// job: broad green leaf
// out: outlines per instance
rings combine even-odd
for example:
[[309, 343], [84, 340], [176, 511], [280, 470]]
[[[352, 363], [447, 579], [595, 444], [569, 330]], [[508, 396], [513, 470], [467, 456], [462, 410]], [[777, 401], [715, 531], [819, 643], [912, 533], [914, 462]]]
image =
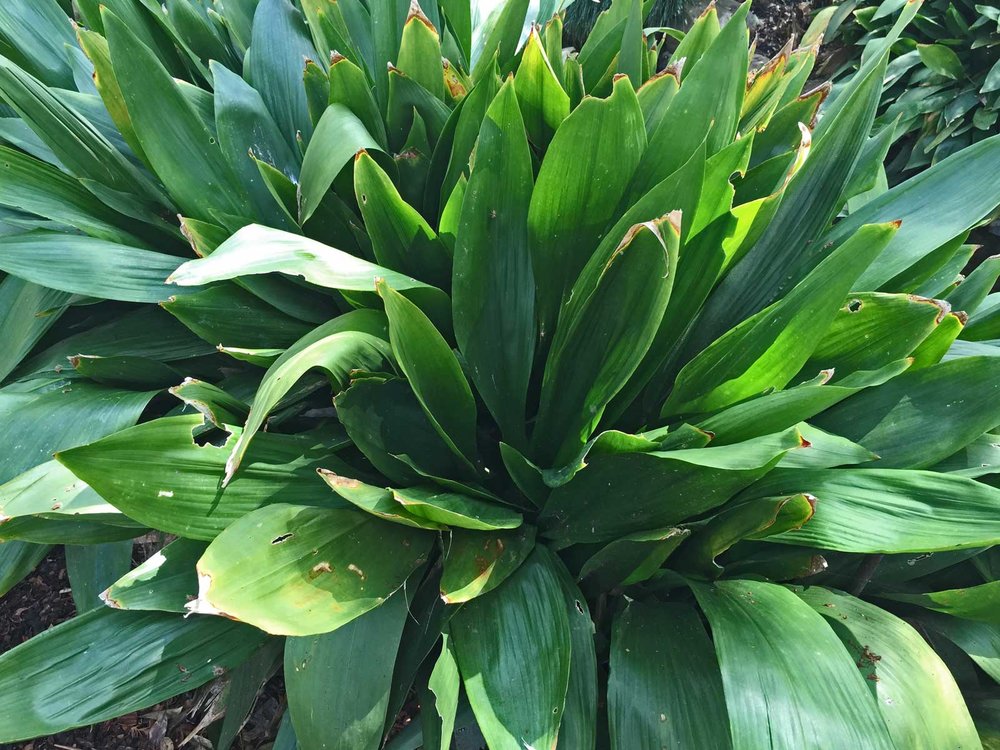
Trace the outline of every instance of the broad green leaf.
[[993, 545], [1000, 537], [1000, 525], [997, 521], [997, 509], [1000, 505], [1000, 490], [964, 477], [934, 472], [887, 469], [842, 469], [827, 470], [777, 469], [745, 493], [756, 498], [806, 491], [816, 497], [815, 515], [803, 528], [773, 537], [769, 541], [853, 552], [875, 553], [932, 552]]
[[669, 66], [680, 67], [682, 73], [690, 72], [711, 45], [715, 38], [719, 35], [721, 28], [718, 12], [715, 6], [710, 5], [704, 9], [678, 44], [676, 49], [671, 55], [668, 61]]
[[82, 546], [69, 544], [65, 546], [66, 567], [74, 603], [78, 614], [82, 614], [102, 606], [101, 593], [116, 580], [130, 570], [132, 561], [133, 539], [107, 543]]
[[642, 603], [631, 600], [615, 619], [612, 638], [608, 690], [608, 710], [612, 750], [664, 747], [717, 748], [721, 750], [732, 747], [722, 680], [712, 645], [696, 610], [689, 604]]
[[301, 13], [289, 0], [260, 0], [253, 17], [252, 36], [245, 63], [247, 81], [259, 92], [292, 151], [298, 148], [296, 141], [298, 133], [307, 144], [313, 131], [302, 79], [306, 59], [324, 59], [326, 55], [317, 56]]
[[118, 612], [103, 608], [72, 619], [50, 629], [0, 656], [0, 686], [7, 698], [0, 707], [0, 742], [15, 742], [105, 721], [147, 707], [199, 687], [245, 661], [267, 638], [261, 631], [220, 618], [185, 619], [177, 614]]
[[181, 384], [170, 388], [169, 392], [197, 411], [203, 414], [207, 420], [217, 427], [223, 429], [225, 425], [242, 423], [247, 419], [249, 407], [245, 402], [235, 397], [218, 387], [206, 382], [186, 377]]
[[[445, 633], [442, 637], [441, 653], [435, 663], [428, 680], [428, 688], [434, 695], [434, 710], [438, 713], [441, 722], [440, 743], [437, 747], [425, 744], [428, 750], [450, 750], [458, 705], [461, 680], [452, 642], [449, 634]], [[424, 705], [422, 711], [429, 711], [431, 707]]]
[[509, 63], [515, 54], [530, 7], [529, 0], [503, 0], [503, 2], [494, 4], [489, 15], [478, 28], [474, 28], [473, 45], [470, 59], [472, 79], [478, 82], [492, 70], [494, 56], [503, 72], [510, 67]]
[[186, 603], [197, 596], [198, 584], [195, 566], [207, 547], [206, 543], [182, 538], [169, 543], [142, 563], [115, 581], [100, 594], [100, 599], [108, 606], [115, 609], [138, 610], [150, 610], [186, 613]]
[[917, 631], [901, 619], [880, 608], [844, 593], [815, 586], [795, 591], [800, 598], [826, 618], [870, 684], [875, 700], [896, 746], [924, 750], [951, 747], [979, 747], [978, 736], [961, 693], [945, 664]]
[[988, 623], [940, 615], [932, 614], [920, 620], [935, 630], [940, 632], [959, 647], [996, 682], [1000, 683], [1000, 626]]
[[93, 355], [77, 355], [68, 359], [75, 371], [90, 380], [107, 385], [138, 389], [161, 389], [178, 382], [182, 377], [179, 371], [171, 366], [151, 359], [139, 357], [105, 357]]
[[136, 222], [113, 211], [102, 203], [77, 180], [55, 167], [15, 149], [0, 146], [0, 204], [38, 215], [75, 228], [93, 237], [122, 244], [144, 247], [145, 243], [127, 229]]
[[955, 617], [1000, 625], [1000, 581], [992, 581], [975, 586], [937, 591], [919, 594], [885, 594], [886, 598], [920, 606]]
[[733, 15], [693, 68], [684, 71], [683, 82], [656, 130], [650, 133], [646, 151], [648, 166], [636, 174], [630, 193], [637, 198], [681, 167], [706, 140], [708, 156], [712, 155], [734, 141], [746, 85], [748, 60], [745, 52], [748, 36], [745, 21], [750, 5], [745, 2]]
[[713, 434], [715, 445], [723, 445], [748, 439], [780, 430], [808, 419], [866, 388], [885, 383], [907, 369], [911, 364], [910, 360], [899, 360], [877, 370], [856, 372], [835, 383], [829, 382], [834, 373], [830, 371], [821, 371], [816, 377], [785, 390], [774, 392], [733, 405], [699, 422], [698, 427]]
[[336, 393], [346, 388], [351, 370], [380, 371], [391, 365], [392, 357], [385, 339], [385, 317], [376, 311], [356, 310], [339, 317], [315, 329], [287, 349], [268, 370], [251, 404], [250, 415], [227, 461], [223, 487], [227, 486], [236, 472], [253, 438], [264, 425], [269, 414], [300, 378], [313, 368], [323, 369]]
[[525, 747], [550, 748], [555, 746], [566, 699], [571, 657], [571, 634], [565, 600], [554, 566], [559, 562], [537, 550], [497, 589], [466, 604], [451, 619], [450, 628], [465, 689], [482, 733], [493, 750], [521, 750]]
[[[885, 55], [872, 70], [856, 75], [835, 108], [830, 109], [814, 134], [808, 158], [789, 183], [777, 212], [758, 241], [730, 270], [714, 291], [703, 311], [691, 342], [693, 352], [707, 345], [737, 323], [787, 295], [830, 255], [817, 240], [840, 209], [839, 197], [850, 176], [853, 166], [871, 127], [881, 91]], [[869, 263], [864, 263], [853, 272], [852, 283]], [[854, 224], [855, 231], [865, 224], [876, 224], [874, 219]], [[893, 216], [877, 223], [892, 222], [901, 217]], [[855, 232], [843, 235], [843, 242], [855, 236]]]
[[822, 469], [867, 463], [876, 460], [878, 456], [864, 447], [842, 437], [824, 431], [803, 421], [797, 426], [806, 444], [801, 450], [787, 454], [778, 464], [779, 468], [799, 468]]
[[[541, 338], [546, 341], [552, 338], [562, 302], [597, 246], [608, 223], [616, 217], [617, 206], [634, 174], [645, 147], [642, 115], [634, 91], [627, 81], [618, 81], [608, 99], [587, 98], [572, 111], [556, 132], [542, 162], [531, 198], [527, 219], [530, 245], [534, 270]], [[655, 218], [651, 215], [640, 220]]]
[[378, 144], [365, 127], [362, 121], [343, 105], [331, 103], [324, 113], [317, 126], [303, 160], [301, 178], [298, 188], [299, 221], [303, 223], [310, 219], [314, 214], [339, 173], [352, 162], [358, 152], [365, 149], [382, 150]]
[[407, 382], [397, 378], [357, 379], [348, 390], [334, 398], [338, 417], [357, 447], [381, 473], [398, 485], [414, 484], [422, 481], [416, 467], [434, 476], [467, 476], [468, 464], [458, 459], [436, 431]]
[[919, 468], [930, 467], [972, 442], [981, 435], [1000, 424], [1000, 360], [985, 355], [951, 360], [905, 373], [884, 384], [855, 395], [826, 411], [814, 420], [817, 426], [861, 444], [881, 457], [873, 465], [883, 468]]
[[917, 44], [916, 49], [922, 62], [935, 73], [953, 79], [960, 79], [966, 75], [961, 60], [954, 50], [944, 44]]
[[690, 534], [690, 530], [672, 527], [663, 529], [632, 534], [611, 542], [592, 555], [582, 566], [578, 578], [581, 588], [590, 595], [608, 592], [618, 587], [639, 583], [651, 577]]
[[318, 473], [332, 490], [349, 503], [362, 510], [384, 520], [417, 528], [439, 530], [447, 528], [442, 524], [416, 515], [408, 511], [406, 507], [395, 498], [392, 490], [364, 483], [356, 479], [342, 476], [325, 469], [319, 469]]
[[70, 295], [25, 281], [12, 275], [0, 280], [0, 325], [4, 331], [5, 345], [0, 352], [0, 381], [4, 380], [27, 356], [49, 328], [59, 319], [62, 307], [69, 299]]
[[572, 289], [569, 301], [562, 310], [543, 376], [539, 411], [532, 437], [532, 452], [541, 465], [563, 465], [579, 452], [602, 418], [605, 407], [640, 364], [660, 326], [672, 290], [680, 232], [680, 214], [673, 213], [655, 221], [631, 227], [607, 262], [597, 256], [589, 263]]
[[439, 287], [445, 287], [450, 283], [451, 265], [450, 252], [418, 211], [403, 200], [388, 174], [365, 152], [360, 152], [354, 162], [354, 182], [355, 194], [370, 237], [376, 261], [383, 266], [415, 275]]
[[70, 89], [74, 88], [70, 56], [77, 44], [69, 18], [55, 0], [10, 0], [0, 11], [0, 38], [15, 48], [28, 65], [29, 70], [48, 85]]
[[[316, 435], [284, 435], [264, 433], [259, 435], [246, 455], [241, 471], [224, 490], [220, 485], [231, 446], [196, 445], [191, 432], [204, 424], [201, 414], [158, 418], [76, 449], [60, 451], [57, 460], [93, 487], [100, 496], [130, 517], [166, 532], [193, 539], [211, 540], [234, 521], [267, 503], [280, 501], [324, 505], [341, 504], [325, 492], [315, 473], [318, 467], [335, 465], [343, 472], [347, 469], [331, 454], [344, 440]], [[184, 472], [178, 472], [175, 466], [184, 466]]]
[[1000, 473], [1000, 435], [993, 433], [986, 433], [954, 454], [932, 467], [932, 471], [948, 473], [975, 479], [986, 475]]
[[376, 278], [382, 278], [395, 289], [403, 291], [436, 321], [447, 307], [447, 296], [438, 289], [399, 273], [304, 237], [257, 225], [242, 228], [207, 258], [190, 261], [177, 268], [168, 281], [184, 286], [196, 285], [243, 276], [278, 272], [301, 277], [309, 282], [323, 287], [358, 292], [374, 292]]
[[0, 526], [14, 519], [34, 516], [59, 520], [63, 517], [75, 517], [79, 520], [86, 520], [115, 522], [119, 515], [117, 510], [101, 498], [85, 483], [56, 461], [48, 461], [32, 468], [0, 486]]
[[571, 481], [553, 491], [541, 517], [545, 535], [561, 542], [608, 542], [638, 531], [660, 529], [716, 507], [768, 472], [786, 452], [801, 447], [801, 436], [793, 429], [725, 447], [610, 455], [595, 459]]
[[[470, 174], [472, 156], [486, 112], [499, 89], [500, 83], [498, 75], [492, 74], [477, 83], [455, 109], [449, 119], [455, 118], [454, 130], [450, 146], [445, 154], [442, 149], [446, 142], [443, 138], [434, 155], [437, 160], [437, 151], [442, 151], [441, 158], [447, 160], [447, 166], [442, 182], [438, 202], [442, 205], [439, 232], [443, 237], [449, 234], [454, 238], [459, 223], [466, 185], [465, 178]], [[448, 246], [454, 247], [453, 239]]]
[[476, 457], [476, 407], [472, 391], [457, 359], [445, 339], [418, 307], [381, 280], [375, 285], [385, 305], [392, 352], [432, 424], [442, 438], [455, 453], [471, 463]]
[[74, 384], [62, 383], [62, 387], [35, 393], [0, 392], [0, 421], [4, 426], [5, 435], [15, 436], [0, 457], [0, 483], [4, 483], [30, 469], [51, 459], [54, 453], [94, 441], [129, 427], [135, 423], [155, 393], [123, 390], [84, 383]]
[[294, 223], [289, 221], [260, 177], [257, 166], [249, 154], [289, 174], [297, 174], [300, 158], [295, 155], [277, 126], [259, 93], [239, 76], [213, 60], [211, 66], [213, 77], [215, 120], [220, 148], [228, 163], [248, 190], [258, 221], [286, 229], [295, 229]]
[[522, 524], [522, 515], [501, 505], [453, 492], [447, 492], [435, 487], [409, 487], [411, 488], [392, 490], [393, 498], [411, 514], [443, 525], [475, 530], [488, 531], [516, 528]]
[[937, 163], [871, 201], [834, 226], [818, 244], [841, 243], [863, 225], [882, 221], [901, 220], [902, 224], [895, 238], [857, 283], [859, 289], [877, 289], [945, 243], [976, 225], [1000, 203], [997, 197], [979, 187], [1000, 169], [1000, 136], [983, 140]]
[[946, 313], [945, 307], [938, 301], [912, 295], [873, 293], [854, 293], [841, 307], [803, 368], [803, 373], [812, 373], [824, 369], [832, 369], [838, 380], [850, 373], [861, 370], [874, 370], [909, 356], [924, 339], [934, 330]]
[[589, 605], [564, 565], [547, 547], [538, 548], [549, 560], [561, 587], [570, 628], [571, 653], [569, 681], [557, 748], [587, 750], [595, 750], [598, 731], [598, 678], [595, 639], [595, 626], [590, 613]]
[[570, 102], [547, 56], [537, 27], [533, 27], [525, 44], [515, 77], [515, 84], [522, 115], [529, 140], [539, 148], [547, 148], [557, 129], [570, 113]]
[[986, 259], [981, 263], [964, 279], [956, 289], [948, 294], [946, 298], [954, 310], [964, 312], [971, 315], [978, 310], [994, 287], [1000, 274], [1000, 255], [995, 255]]
[[[507, 81], [490, 105], [480, 131], [475, 163], [466, 191], [456, 243], [452, 285], [453, 311], [456, 339], [479, 393], [501, 428], [505, 440], [516, 445], [524, 442], [526, 398], [535, 342], [535, 289], [528, 244], [527, 219], [532, 187], [531, 159], [512, 79]], [[394, 289], [402, 288], [387, 277]]]
[[213, 133], [206, 126], [180, 88], [150, 49], [113, 13], [106, 9], [102, 13], [115, 75], [121, 89], [135, 133], [149, 162], [185, 215], [197, 218], [213, 219], [213, 212], [240, 217], [250, 214], [248, 199], [240, 181], [225, 159]]
[[857, 276], [891, 239], [897, 228], [894, 224], [867, 227], [825, 260], [784, 298], [727, 332], [689, 363], [680, 373], [668, 400], [661, 411], [663, 416], [712, 411], [733, 404], [773, 388], [782, 389], [807, 360], [836, 314]]
[[198, 563], [199, 597], [187, 608], [200, 614], [219, 614], [247, 622], [272, 633], [303, 636], [331, 632], [378, 606], [402, 585], [411, 572], [426, 560], [434, 536], [396, 524], [391, 524], [353, 510], [319, 508], [281, 503], [262, 508], [239, 519], [216, 537]]
[[375, 138], [384, 148], [387, 144], [387, 136], [385, 130], [385, 123], [365, 74], [360, 68], [358, 63], [335, 53], [331, 57], [329, 76], [330, 86], [330, 96], [329, 103], [343, 106], [350, 110], [363, 124], [368, 133]]
[[31, 573], [46, 556], [50, 548], [48, 545], [27, 543], [19, 541], [0, 542], [0, 597], [2, 597], [24, 578]]
[[526, 524], [513, 531], [499, 531], [486, 534], [474, 533], [461, 529], [453, 529], [445, 546], [444, 569], [440, 585], [442, 599], [448, 604], [462, 603], [493, 590], [511, 575], [526, 558], [534, 547], [535, 528]]
[[438, 32], [417, 3], [412, 3], [405, 24], [403, 25], [398, 58], [394, 58], [399, 69], [409, 78], [439, 99], [444, 99], [445, 91], [443, 71], [441, 63], [442, 53]]
[[382, 732], [396, 656], [407, 615], [406, 596], [399, 591], [383, 604], [362, 615], [335, 631], [316, 636], [289, 638], [286, 642], [284, 658], [284, 674], [290, 714], [296, 737], [302, 747], [330, 750], [377, 750], [381, 746]]
[[5, 58], [0, 57], [0, 95], [69, 172], [79, 178], [85, 178], [118, 193], [136, 193], [139, 204], [146, 208], [151, 200], [168, 207], [170, 201], [142, 175], [88, 119], [36, 79]]
[[174, 256], [122, 245], [91, 237], [36, 230], [26, 234], [3, 238], [3, 246], [0, 250], [0, 269], [29, 281], [70, 293], [129, 302], [161, 302], [179, 291], [165, 284], [165, 280], [176, 267], [178, 259]]
[[285, 314], [257, 296], [232, 283], [212, 285], [196, 293], [172, 296], [161, 306], [195, 335], [215, 347], [258, 349], [265, 348], [286, 348], [306, 334], [314, 327], [301, 320]]
[[814, 744], [828, 745], [845, 744], [853, 748], [882, 748], [889, 750], [896, 747], [862, 676], [834, 632], [825, 623], [823, 617], [783, 586], [748, 580], [736, 580], [692, 587], [707, 617], [722, 675], [734, 750], [789, 749], [807, 747]]
[[449, 108], [439, 99], [417, 83], [408, 78], [403, 72], [393, 67], [389, 71], [389, 95], [386, 122], [389, 145], [395, 153], [405, 156], [408, 149], [412, 149], [413, 145], [410, 141], [415, 130], [422, 130], [426, 131], [427, 145], [432, 148], [436, 145], [444, 130], [450, 113]]
[[733, 546], [744, 539], [759, 539], [790, 530], [799, 529], [811, 519], [815, 510], [816, 498], [806, 493], [780, 497], [759, 497], [746, 501], [738, 501], [725, 507], [716, 515], [695, 530], [671, 562], [674, 567], [711, 579], [719, 577], [724, 571], [724, 566], [717, 562], [717, 558]]

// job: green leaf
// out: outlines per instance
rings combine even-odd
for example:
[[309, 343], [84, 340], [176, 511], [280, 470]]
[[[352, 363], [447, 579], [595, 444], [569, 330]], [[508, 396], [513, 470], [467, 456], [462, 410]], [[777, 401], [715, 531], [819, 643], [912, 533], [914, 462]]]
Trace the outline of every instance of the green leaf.
[[784, 587], [758, 581], [734, 580], [692, 587], [711, 627], [712, 636], [721, 671], [734, 750], [799, 748], [817, 744], [843, 743], [853, 748], [895, 748], [867, 685], [834, 633], [813, 609]]
[[953, 79], [961, 79], [966, 75], [961, 60], [954, 50], [942, 44], [917, 44], [916, 49], [922, 62], [935, 73]]
[[301, 277], [311, 283], [328, 288], [359, 292], [374, 292], [376, 278], [382, 278], [395, 289], [403, 291], [436, 321], [441, 319], [441, 312], [447, 310], [447, 296], [438, 289], [394, 271], [371, 263], [342, 251], [300, 236], [261, 226], [253, 225], [241, 229], [208, 257], [187, 262], [175, 270], [168, 281], [185, 286], [196, 285], [250, 275], [278, 272]]
[[288, 698], [288, 709], [300, 746], [330, 750], [379, 750], [396, 656], [407, 615], [407, 597], [401, 592], [392, 596], [383, 604], [360, 616], [333, 632], [317, 636], [290, 638], [285, 642], [284, 675]]
[[[58, 454], [57, 460], [93, 487], [100, 496], [132, 518], [166, 532], [193, 539], [212, 540], [231, 523], [267, 503], [280, 501], [306, 504], [335, 505], [340, 503], [323, 492], [315, 473], [318, 467], [332, 465], [347, 470], [330, 452], [343, 444], [343, 438], [315, 435], [259, 434], [245, 457], [242, 470], [224, 490], [220, 485], [231, 447], [195, 444], [191, 431], [204, 425], [201, 414], [160, 418], [114, 434], [102, 440]], [[176, 472], [175, 466], [185, 466], [184, 472]]]
[[[442, 645], [441, 652], [429, 676], [428, 687], [434, 695], [434, 709], [441, 719], [440, 744], [436, 748], [432, 745], [424, 745], [430, 750], [450, 750], [458, 705], [461, 681], [453, 644], [449, 634], [445, 633], [442, 636]], [[422, 711], [430, 710], [430, 706], [423, 706]]]
[[745, 494], [755, 497], [807, 492], [817, 497], [815, 515], [803, 528], [773, 537], [769, 541], [850, 552], [879, 553], [928, 552], [988, 546], [1000, 539], [1000, 522], [995, 521], [1000, 503], [1000, 490], [967, 478], [937, 472], [866, 468], [822, 470], [777, 469]]
[[343, 56], [335, 53], [331, 56], [329, 76], [330, 84], [330, 96], [329, 103], [344, 106], [360, 119], [368, 133], [375, 137], [383, 148], [387, 145], [387, 138], [383, 116], [380, 112], [373, 93], [369, 85], [368, 79], [356, 60], [350, 60]]
[[48, 554], [50, 546], [42, 544], [35, 544], [17, 541], [0, 542], [0, 598], [8, 592], [24, 578], [31, 573]]
[[173, 256], [121, 245], [90, 237], [35, 230], [27, 234], [4, 237], [0, 257], [0, 269], [24, 279], [62, 291], [96, 297], [129, 302], [161, 302], [178, 291], [166, 285], [165, 279], [176, 267], [178, 259]]
[[1000, 581], [992, 581], [967, 588], [958, 588], [919, 594], [885, 594], [886, 598], [918, 605], [950, 616], [1000, 625]]
[[298, 190], [299, 220], [302, 224], [313, 216], [339, 173], [352, 162], [356, 154], [363, 149], [382, 149], [365, 127], [364, 123], [349, 110], [340, 104], [331, 104], [324, 113], [305, 153]]
[[0, 381], [4, 380], [31, 351], [45, 333], [60, 317], [59, 309], [68, 301], [70, 295], [27, 282], [14, 276], [9, 276], [0, 281], [0, 324], [4, 332], [6, 345], [0, 352]]
[[730, 330], [691, 361], [680, 373], [668, 400], [661, 411], [662, 416], [712, 411], [738, 402], [773, 388], [783, 388], [807, 360], [832, 321], [858, 275], [891, 239], [896, 230], [895, 224], [867, 226], [825, 260], [784, 298]]
[[99, 597], [106, 605], [115, 609], [136, 610], [150, 610], [186, 613], [186, 603], [197, 596], [198, 584], [195, 566], [207, 546], [204, 542], [184, 539], [178, 539], [165, 546], [142, 563], [115, 581]]
[[651, 577], [690, 534], [690, 530], [672, 527], [664, 529], [635, 533], [611, 542], [592, 555], [582, 566], [578, 578], [581, 588], [590, 595], [608, 592], [619, 587], [639, 583]]
[[248, 200], [242, 184], [225, 159], [212, 132], [206, 126], [180, 88], [150, 49], [144, 45], [119, 17], [105, 8], [102, 14], [115, 75], [122, 92], [135, 133], [147, 158], [158, 176], [186, 216], [211, 220], [216, 213], [239, 217], [251, 215]]
[[786, 452], [801, 447], [801, 436], [794, 428], [784, 432], [725, 447], [617, 454], [596, 458], [568, 483], [554, 490], [541, 516], [545, 536], [567, 542], [608, 542], [637, 531], [661, 529], [718, 506], [769, 471]]
[[80, 182], [58, 169], [15, 149], [0, 146], [0, 204], [44, 217], [75, 228], [89, 235], [112, 242], [142, 247], [146, 244], [126, 229], [135, 222], [111, 210], [86, 190]]
[[409, 78], [436, 97], [443, 100], [445, 95], [444, 77], [441, 62], [442, 54], [440, 41], [437, 30], [421, 9], [418, 3], [412, 3], [405, 23], [402, 28], [402, 33], [396, 66]]
[[665, 747], [716, 748], [722, 750], [732, 747], [722, 680], [712, 645], [696, 610], [689, 604], [642, 603], [631, 600], [614, 621], [607, 699], [612, 750]]
[[117, 579], [130, 570], [132, 561], [133, 539], [92, 545], [80, 546], [69, 544], [65, 546], [66, 568], [77, 613], [82, 614], [102, 606], [100, 594]]
[[[730, 270], [713, 292], [703, 311], [690, 343], [692, 351], [700, 349], [742, 320], [784, 297], [824, 260], [830, 257], [829, 246], [817, 240], [841, 208], [839, 198], [850, 177], [853, 165], [864, 144], [874, 118], [881, 90], [884, 60], [883, 56], [874, 68], [854, 77], [835, 107], [831, 107], [814, 134], [809, 156], [788, 184], [776, 213], [759, 239]], [[862, 224], [876, 224], [875, 219], [854, 223], [854, 231], [843, 235], [838, 245], [853, 237]], [[877, 222], [892, 222], [901, 217], [895, 215]], [[867, 262], [857, 269], [852, 281], [865, 269]], [[873, 287], [861, 284], [854, 287], [865, 290]]]
[[1000, 683], [1000, 626], [982, 622], [934, 614], [930, 614], [926, 618], [921, 618], [921, 622], [925, 622], [933, 629], [940, 632], [959, 647], [996, 682]]
[[[608, 99], [587, 98], [562, 122], [546, 152], [531, 199], [527, 221], [535, 279], [540, 333], [542, 341], [552, 339], [561, 303], [596, 248], [609, 222], [616, 217], [617, 206], [632, 178], [646, 145], [641, 114], [635, 94], [627, 81], [619, 80]], [[640, 220], [655, 218], [651, 215]]]
[[353, 510], [318, 508], [298, 505], [282, 504], [268, 506], [243, 516], [214, 539], [198, 563], [199, 598], [190, 604], [189, 610], [205, 614], [220, 614], [250, 623], [269, 632], [287, 635], [313, 635], [333, 631], [380, 605], [405, 582], [410, 573], [426, 560], [434, 537], [398, 524], [391, 524]]
[[404, 201], [389, 176], [366, 152], [359, 152], [354, 162], [354, 180], [355, 194], [370, 237], [375, 258], [380, 265], [418, 276], [439, 287], [446, 287], [450, 283], [451, 265], [450, 253], [434, 231], [417, 210]]
[[840, 592], [813, 586], [796, 592], [800, 598], [828, 620], [867, 680], [896, 747], [921, 748], [978, 747], [979, 739], [961, 693], [945, 664], [917, 631], [901, 619], [869, 603]]
[[31, 73], [49, 85], [69, 89], [75, 88], [70, 57], [77, 44], [70, 20], [55, 0], [13, 0], [0, 9], [0, 38], [15, 48]]
[[295, 228], [261, 179], [256, 165], [250, 154], [290, 175], [297, 174], [300, 159], [291, 149], [268, 110], [260, 94], [239, 76], [213, 60], [211, 64], [214, 91], [215, 119], [220, 147], [228, 163], [248, 190], [255, 210], [254, 216], [263, 223], [291, 230]]
[[983, 140], [937, 163], [871, 201], [834, 226], [819, 242], [840, 244], [864, 224], [901, 219], [902, 224], [895, 238], [855, 285], [860, 289], [877, 289], [939, 247], [976, 225], [1000, 203], [997, 196], [979, 187], [1000, 169], [1000, 137], [994, 136]]
[[50, 629], [0, 656], [0, 686], [7, 698], [0, 707], [0, 742], [15, 742], [104, 721], [148, 707], [198, 687], [242, 663], [265, 641], [266, 635], [255, 629], [217, 617], [187, 620], [175, 614], [122, 612], [100, 609], [75, 618]]
[[510, 62], [515, 55], [530, 6], [529, 0], [504, 0], [501, 4], [496, 4], [475, 35], [470, 62], [472, 66], [471, 78], [478, 82], [492, 71], [494, 56], [502, 71], [510, 69]]
[[563, 465], [576, 456], [601, 421], [605, 407], [638, 367], [659, 329], [672, 289], [680, 235], [680, 214], [673, 213], [655, 221], [634, 226], [628, 231], [615, 251], [607, 260], [595, 255], [571, 290], [569, 302], [562, 309], [543, 377], [539, 411], [532, 437], [532, 452], [541, 465]]
[[392, 357], [385, 339], [385, 317], [376, 311], [356, 310], [339, 317], [315, 329], [287, 349], [268, 370], [253, 400], [248, 420], [234, 447], [227, 463], [223, 487], [227, 486], [238, 469], [251, 441], [264, 425], [271, 411], [305, 373], [314, 368], [321, 368], [327, 375], [336, 393], [347, 387], [351, 370], [380, 371], [391, 365]]
[[302, 76], [306, 59], [318, 60], [323, 58], [316, 55], [303, 16], [289, 0], [260, 0], [254, 13], [251, 42], [245, 59], [246, 79], [261, 95], [293, 153], [297, 148], [297, 136], [299, 132], [307, 144], [313, 132]]
[[681, 88], [672, 99], [657, 129], [650, 132], [646, 153], [649, 163], [636, 176], [631, 189], [631, 196], [639, 197], [681, 167], [706, 142], [709, 157], [734, 141], [747, 80], [748, 59], [746, 53], [748, 34], [745, 21], [750, 5], [745, 2], [733, 15], [705, 52], [698, 64], [685, 71]]
[[433, 487], [412, 487], [392, 491], [393, 497], [399, 503], [411, 514], [444, 525], [467, 529], [491, 531], [501, 529], [515, 528], [520, 526], [522, 519], [520, 514], [495, 504], [453, 492], [445, 492]]
[[771, 393], [733, 405], [699, 422], [698, 427], [715, 435], [713, 440], [716, 445], [723, 445], [778, 431], [808, 419], [864, 389], [884, 383], [905, 371], [911, 364], [909, 360], [899, 360], [877, 370], [856, 372], [835, 383], [828, 382], [834, 373], [823, 370], [815, 377], [791, 388]]
[[909, 356], [916, 348], [937, 326], [946, 313], [944, 306], [938, 301], [906, 294], [854, 293], [842, 306], [802, 369], [805, 374], [831, 368], [839, 379], [851, 372], [863, 370], [874, 370]]
[[444, 569], [440, 584], [441, 598], [448, 604], [456, 604], [469, 601], [494, 589], [510, 576], [528, 556], [534, 547], [535, 537], [535, 528], [526, 524], [513, 531], [500, 531], [487, 534], [474, 533], [461, 529], [453, 529], [449, 540], [445, 546]]
[[331, 489], [341, 497], [356, 507], [381, 519], [417, 528], [439, 530], [446, 528], [444, 525], [411, 513], [406, 507], [395, 498], [392, 490], [370, 485], [353, 478], [340, 476], [333, 472], [325, 469], [317, 471]]
[[85, 383], [65, 384], [61, 387], [37, 393], [0, 392], [0, 420], [7, 435], [18, 435], [17, 450], [4, 451], [0, 456], [0, 483], [4, 483], [30, 469], [51, 459], [53, 453], [91, 442], [125, 429], [135, 423], [155, 393], [121, 390]]
[[[554, 565], [558, 564], [555, 559], [536, 551], [497, 589], [466, 604], [451, 619], [450, 628], [465, 689], [482, 733], [493, 750], [521, 750], [525, 747], [550, 748], [555, 746], [566, 699], [571, 657], [571, 634], [565, 600]], [[515, 684], [519, 686], [516, 692], [509, 688]]]
[[389, 337], [393, 353], [431, 423], [442, 438], [457, 455], [473, 463], [476, 455], [476, 406], [471, 389], [455, 355], [443, 337], [419, 308], [393, 289], [383, 280], [376, 282], [376, 288], [384, 303], [389, 323]]
[[931, 466], [957, 451], [1000, 423], [1000, 399], [995, 398], [1000, 389], [1000, 362], [997, 358], [976, 356], [951, 360], [903, 374], [884, 384], [855, 395], [826, 411], [815, 419], [817, 426], [861, 444], [881, 457], [871, 465], [883, 468], [923, 468]]
[[[532, 186], [531, 158], [512, 80], [507, 81], [488, 108], [479, 136], [476, 161], [466, 191], [456, 243], [453, 276], [453, 315], [457, 341], [480, 395], [499, 424], [505, 439], [515, 445], [523, 443], [527, 388], [532, 364], [535, 337], [534, 300], [535, 291], [526, 226]], [[386, 278], [395, 289], [401, 287]]]
[[975, 479], [986, 475], [1000, 473], [1000, 435], [993, 433], [986, 433], [954, 454], [934, 466], [933, 470], [937, 472], [952, 473], [957, 475]]
[[539, 148], [546, 148], [562, 123], [570, 113], [570, 101], [548, 59], [537, 27], [532, 27], [524, 47], [514, 80], [522, 115], [529, 140]]

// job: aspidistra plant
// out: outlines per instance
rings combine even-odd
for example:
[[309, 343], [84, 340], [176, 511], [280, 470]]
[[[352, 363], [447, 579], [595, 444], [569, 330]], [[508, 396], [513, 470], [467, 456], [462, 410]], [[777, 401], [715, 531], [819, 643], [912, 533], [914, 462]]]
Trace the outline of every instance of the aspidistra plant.
[[[562, 49], [559, 8], [509, 0], [481, 19], [472, 5], [320, 0], [79, 2], [75, 29], [54, 0], [8, 0], [0, 11], [2, 121], [0, 287], [3, 452], [0, 456], [0, 590], [27, 574], [52, 544], [64, 544], [79, 616], [0, 656], [0, 742], [35, 737], [140, 709], [220, 679], [215, 747], [229, 746], [263, 681], [282, 665], [289, 704], [277, 747], [324, 748], [564, 748], [972, 748], [996, 739], [1000, 580], [993, 545], [1000, 540], [1000, 334], [994, 260], [963, 279], [967, 233], [1000, 205], [1000, 140], [986, 139], [874, 198], [882, 153], [870, 137], [890, 46], [919, 8], [911, 2], [847, 88], [804, 91], [817, 49], [788, 49], [751, 72], [746, 4], [723, 26], [709, 7], [659, 71], [662, 39], [645, 31], [640, 0], [615, 0], [580, 50]], [[132, 539], [161, 539], [163, 549], [131, 570]]]

